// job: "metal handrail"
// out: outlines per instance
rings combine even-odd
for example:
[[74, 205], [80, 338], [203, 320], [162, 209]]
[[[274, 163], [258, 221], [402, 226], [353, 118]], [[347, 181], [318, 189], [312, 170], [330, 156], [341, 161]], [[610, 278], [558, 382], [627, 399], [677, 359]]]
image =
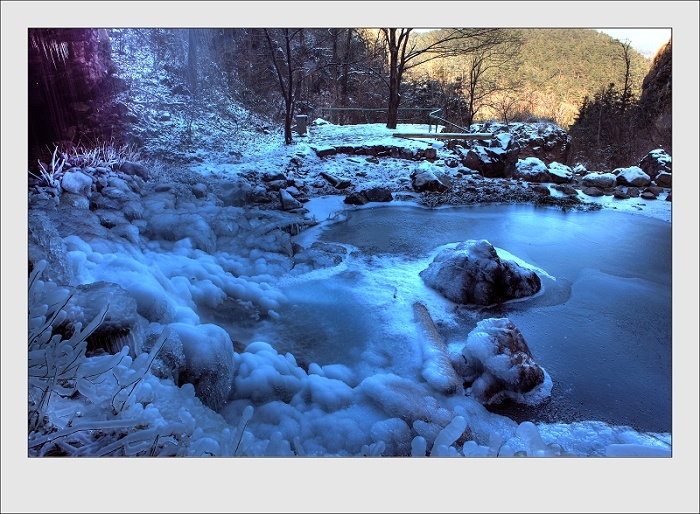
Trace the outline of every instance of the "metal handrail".
[[[320, 109], [322, 114], [326, 111], [330, 112], [347, 111], [357, 111], [369, 113], [370, 112], [386, 112], [388, 108], [374, 108], [352, 107], [321, 107]], [[442, 108], [428, 107], [424, 108], [414, 107], [399, 107], [397, 111], [429, 111], [428, 116], [429, 131], [432, 130], [431, 115], [442, 111]], [[437, 123], [435, 123], [435, 124], [437, 133]]]
[[[468, 129], [451, 122], [441, 117], [436, 115], [435, 113], [440, 112], [443, 110], [441, 109], [437, 109], [432, 112], [428, 114], [429, 119], [434, 119], [442, 122], [443, 123], [450, 125], [463, 131], [464, 132], [468, 132]], [[437, 127], [437, 122], [435, 123], [436, 127]], [[432, 126], [432, 124], [429, 125]]]

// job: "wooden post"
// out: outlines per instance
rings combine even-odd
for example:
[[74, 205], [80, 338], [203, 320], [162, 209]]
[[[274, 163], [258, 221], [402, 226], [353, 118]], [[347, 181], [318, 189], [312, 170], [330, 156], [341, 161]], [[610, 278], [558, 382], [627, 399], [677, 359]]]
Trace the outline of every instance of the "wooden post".
[[306, 135], [307, 131], [308, 119], [308, 115], [296, 115], [296, 130], [299, 135], [302, 136]]

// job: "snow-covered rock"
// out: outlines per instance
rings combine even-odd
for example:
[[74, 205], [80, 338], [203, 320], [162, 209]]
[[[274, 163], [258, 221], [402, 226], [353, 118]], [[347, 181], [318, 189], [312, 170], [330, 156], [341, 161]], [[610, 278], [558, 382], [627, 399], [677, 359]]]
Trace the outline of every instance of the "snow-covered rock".
[[448, 299], [456, 303], [467, 304], [490, 305], [535, 294], [541, 289], [541, 280], [534, 271], [522, 267], [518, 263], [501, 259], [492, 245], [486, 240], [467, 240], [452, 248], [445, 248], [437, 255], [427, 269], [421, 271], [420, 275], [427, 285], [439, 292]]
[[177, 322], [169, 325], [171, 332], [171, 337], [178, 337], [181, 341], [186, 364], [179, 371], [179, 385], [189, 383], [193, 385], [197, 396], [210, 408], [217, 411], [223, 406], [231, 392], [234, 376], [234, 357], [233, 344], [227, 332], [221, 327], [211, 324], [195, 325]]
[[570, 167], [560, 163], [556, 162], [551, 162], [548, 167], [552, 182], [559, 184], [571, 182], [573, 178], [573, 172]]
[[516, 123], [487, 122], [474, 124], [470, 127], [472, 131], [494, 133], [497, 137], [501, 134], [509, 134], [518, 150], [518, 158], [523, 159], [530, 157], [536, 157], [548, 165], [553, 162], [566, 162], [571, 142], [571, 137], [567, 131], [552, 122]]
[[617, 177], [614, 173], [610, 173], [592, 172], [587, 174], [582, 178], [582, 182], [584, 186], [589, 187], [593, 187], [601, 189], [606, 189], [614, 187], [617, 183]]
[[463, 378], [468, 387], [467, 392], [484, 404], [498, 403], [507, 398], [523, 403], [538, 404], [549, 396], [552, 386], [551, 379], [547, 382], [545, 372], [536, 362], [520, 330], [508, 318], [490, 318], [478, 322], [476, 327], [469, 334], [465, 343], [459, 352], [451, 356], [453, 367]]
[[649, 152], [639, 163], [639, 167], [654, 181], [660, 172], [672, 173], [672, 158], [664, 149], [656, 149]]
[[137, 313], [137, 303], [130, 293], [117, 284], [103, 281], [96, 282], [77, 286], [75, 293], [67, 307], [68, 316], [70, 320], [70, 330], [79, 323], [85, 326], [96, 318], [102, 306], [108, 306], [104, 319], [87, 340], [89, 351], [103, 350], [112, 354], [118, 353], [125, 346], [129, 346], [131, 355], [138, 355], [141, 351], [141, 341], [143, 337], [143, 326], [140, 317]]
[[625, 168], [618, 168], [612, 171], [617, 177], [617, 184], [626, 186], [643, 187], [650, 185], [651, 181], [650, 176], [643, 171], [639, 166], [632, 166]]
[[284, 210], [291, 210], [301, 208], [303, 204], [296, 199], [285, 189], [279, 189], [279, 196], [283, 211]]
[[551, 176], [547, 166], [539, 159], [535, 157], [528, 157], [524, 159], [519, 159], [516, 165], [516, 171], [512, 177], [517, 178], [530, 182], [551, 182]]
[[61, 186], [63, 191], [82, 195], [88, 197], [90, 196], [93, 181], [91, 177], [84, 173], [78, 170], [68, 170], [63, 176], [61, 180]]
[[192, 242], [193, 246], [209, 253], [213, 252], [216, 248], [216, 237], [210, 226], [203, 217], [193, 212], [184, 211], [172, 212], [173, 211], [155, 214], [148, 219], [148, 223], [145, 229], [146, 235], [153, 239], [163, 239], [169, 241], [176, 242], [188, 237]]
[[496, 139], [498, 146], [490, 147], [479, 145], [475, 145], [467, 151], [465, 156], [462, 161], [464, 166], [479, 172], [485, 177], [492, 178], [502, 178], [512, 176], [516, 169], [516, 164], [518, 160], [519, 150], [518, 146], [509, 139], [506, 147], [500, 147], [501, 141]]
[[665, 188], [671, 188], [672, 184], [672, 173], [660, 172], [654, 180], [657, 186]]
[[431, 191], [444, 191], [449, 189], [429, 167], [421, 166], [414, 171], [411, 175], [411, 179], [414, 190], [418, 192]]
[[148, 180], [149, 176], [148, 171], [142, 164], [128, 161], [126, 161], [121, 164], [119, 170], [127, 175], [131, 175], [139, 177], [144, 180]]

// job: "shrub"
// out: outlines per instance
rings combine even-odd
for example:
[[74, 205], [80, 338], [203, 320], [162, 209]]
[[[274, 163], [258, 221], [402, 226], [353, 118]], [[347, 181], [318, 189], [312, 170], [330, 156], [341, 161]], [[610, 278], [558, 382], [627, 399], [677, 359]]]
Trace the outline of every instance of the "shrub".
[[[149, 429], [149, 417], [136, 397], [137, 389], [150, 369], [151, 364], [168, 337], [168, 330], [163, 331], [150, 353], [143, 353], [131, 360], [128, 345], [117, 354], [86, 358], [87, 339], [103, 321], [109, 308], [107, 303], [91, 323], [84, 328], [78, 322], [72, 335], [67, 340], [59, 329], [67, 317], [65, 308], [73, 292], [40, 278], [47, 265], [47, 261], [39, 261], [31, 272], [29, 283], [28, 376], [29, 380], [28, 409], [29, 456], [59, 455], [75, 456], [128, 455], [174, 455], [181, 446], [183, 434], [187, 435], [182, 423], [170, 423]], [[73, 409], [65, 409], [59, 413], [49, 409], [52, 399], [58, 398], [83, 400]], [[80, 409], [87, 404], [92, 414], [83, 419]]]
[[117, 145], [113, 140], [109, 142], [96, 142], [92, 145], [86, 146], [81, 144], [75, 145], [69, 142], [64, 142], [55, 145], [51, 155], [50, 162], [45, 163], [38, 159], [38, 167], [35, 172], [30, 169], [29, 174], [34, 178], [35, 186], [57, 188], [60, 192], [60, 183], [64, 170], [72, 168], [108, 168], [117, 171], [126, 161], [137, 163], [141, 161], [140, 152], [134, 144]]
[[51, 160], [49, 164], [42, 163], [39, 159], [38, 164], [38, 175], [34, 173], [30, 170], [29, 173], [38, 181], [38, 185], [60, 189], [60, 182], [66, 162], [65, 158], [58, 156], [58, 146], [56, 146], [53, 152]]

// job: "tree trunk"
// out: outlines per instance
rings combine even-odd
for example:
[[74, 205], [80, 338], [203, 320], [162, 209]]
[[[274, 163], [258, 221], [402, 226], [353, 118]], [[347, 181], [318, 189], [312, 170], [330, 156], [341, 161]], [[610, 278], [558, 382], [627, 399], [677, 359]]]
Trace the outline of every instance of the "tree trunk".
[[347, 29], [345, 47], [345, 53], [343, 59], [341, 85], [341, 104], [346, 106], [348, 97], [349, 75], [349, 61], [351, 57], [352, 33], [352, 29]]
[[389, 100], [387, 114], [387, 128], [392, 129], [396, 129], [398, 120], [398, 109], [400, 101], [400, 95], [401, 67], [403, 63], [399, 63], [399, 45], [396, 39], [396, 29], [388, 29], [385, 33], [387, 38], [389, 54], [389, 68], [390, 72], [389, 83]]
[[396, 129], [398, 121], [398, 109], [400, 101], [400, 95], [398, 91], [398, 83], [395, 84], [391, 83], [389, 89], [389, 101], [387, 115], [387, 128], [392, 129]]
[[196, 97], [197, 89], [197, 46], [195, 29], [190, 28], [188, 31], [188, 61], [187, 65], [188, 79], [189, 84], [193, 97]]
[[284, 129], [285, 145], [290, 145], [293, 141], [292, 131], [293, 109], [293, 103], [290, 98], [285, 101], [285, 124]]
[[[285, 120], [284, 125], [285, 145], [289, 145], [293, 143], [292, 132], [292, 121], [295, 104], [295, 93], [296, 89], [294, 77], [294, 69], [291, 44], [294, 34], [290, 34], [289, 29], [283, 29], [282, 33], [284, 38], [284, 50], [280, 47], [273, 44], [272, 38], [268, 29], [263, 29], [268, 43], [269, 54], [280, 85], [280, 89], [285, 105]], [[282, 62], [278, 61], [277, 55], [282, 53], [281, 58]], [[286, 67], [285, 71], [282, 67]]]
[[288, 87], [287, 92], [287, 96], [285, 100], [285, 106], [286, 110], [285, 115], [285, 144], [287, 145], [292, 144], [292, 122], [295, 100], [294, 92], [295, 92], [294, 72], [292, 60], [291, 39], [294, 36], [290, 36], [288, 29], [284, 29], [285, 39], [285, 48], [287, 64], [287, 83]]

